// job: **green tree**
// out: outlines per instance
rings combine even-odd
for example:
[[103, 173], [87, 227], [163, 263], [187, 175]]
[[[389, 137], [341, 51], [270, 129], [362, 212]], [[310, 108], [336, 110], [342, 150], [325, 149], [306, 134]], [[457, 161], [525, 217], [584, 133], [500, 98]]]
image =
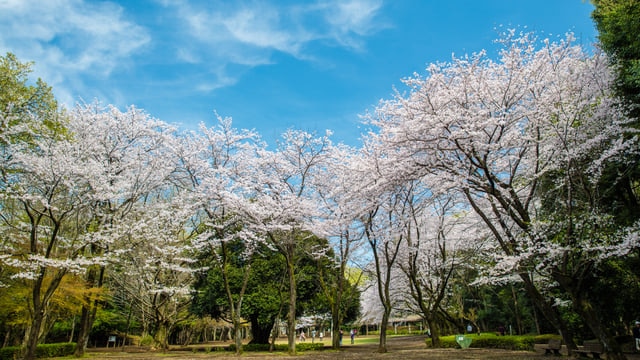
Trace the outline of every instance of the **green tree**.
[[[640, 3], [636, 0], [591, 0], [595, 7], [592, 17], [599, 32], [599, 39], [602, 47], [612, 58], [617, 67], [618, 80], [617, 89], [620, 95], [631, 105], [640, 105], [640, 36]], [[632, 112], [635, 118], [640, 114], [640, 110], [636, 107]]]
[[[638, 119], [640, 115], [640, 36], [640, 2], [636, 0], [591, 0], [595, 7], [592, 17], [599, 32], [599, 39], [602, 47], [612, 60], [617, 72], [616, 91], [627, 107], [628, 113], [633, 120], [634, 127], [640, 126]], [[604, 172], [600, 182], [599, 191], [602, 195], [600, 206], [613, 216], [617, 222], [626, 225], [633, 223], [640, 218], [639, 185], [640, 173], [639, 156], [628, 156], [624, 163], [618, 162], [608, 165]]]
[[[246, 290], [240, 311], [251, 325], [252, 335], [251, 343], [269, 344], [269, 336], [277, 319], [288, 310], [288, 280], [285, 260], [283, 255], [263, 245], [255, 252], [251, 261], [251, 268]], [[336, 270], [329, 261], [318, 261], [300, 247], [296, 265], [297, 297], [296, 316], [322, 314], [330, 312], [330, 305], [322, 293], [320, 285], [321, 277], [334, 277]], [[223, 275], [219, 268], [212, 267], [206, 272], [199, 275], [194, 286], [194, 297], [191, 311], [200, 316], [209, 315], [214, 318], [221, 319], [231, 322], [229, 301], [226, 293]], [[231, 294], [239, 294], [247, 271], [242, 240], [229, 243], [227, 255], [229, 259], [229, 265], [226, 271]], [[359, 305], [357, 294], [349, 297], [351, 301], [343, 304], [348, 321], [356, 318]], [[326, 245], [326, 240], [311, 236], [306, 239], [310, 245]], [[202, 254], [200, 265], [208, 264], [207, 258], [215, 254]], [[349, 292], [356, 292], [355, 288], [349, 287]]]
[[[615, 89], [626, 106], [627, 111], [632, 120], [632, 126], [638, 129], [640, 114], [640, 36], [640, 2], [636, 0], [591, 0], [595, 7], [592, 16], [599, 33], [598, 37], [602, 47], [612, 60], [616, 70], [617, 80]], [[603, 318], [612, 320], [608, 327], [625, 332], [628, 325], [638, 314], [633, 312], [636, 306], [628, 303], [629, 299], [637, 299], [638, 286], [633, 286], [640, 283], [640, 274], [638, 270], [640, 252], [635, 251], [623, 258], [609, 261], [597, 270], [596, 281], [590, 289], [595, 302], [594, 307], [600, 309]], [[603, 195], [599, 204], [617, 224], [628, 225], [635, 223], [640, 219], [640, 156], [628, 155], [624, 162], [617, 162], [605, 167], [598, 191]], [[625, 295], [611, 297], [612, 293]]]
[[61, 119], [61, 112], [56, 101], [51, 88], [39, 77], [34, 84], [30, 82], [29, 76], [32, 71], [33, 62], [22, 63], [13, 53], [8, 53], [4, 56], [0, 56], [0, 145], [5, 145], [17, 136], [28, 136], [26, 131], [10, 132], [8, 130], [19, 124], [26, 125], [33, 130], [37, 126], [43, 125], [52, 130], [63, 126]]
[[[219, 319], [232, 323], [229, 294], [231, 294], [234, 304], [238, 304], [238, 299], [243, 288], [247, 289], [240, 309], [235, 310], [248, 319], [252, 326], [253, 337], [252, 342], [268, 344], [269, 340], [269, 335], [281, 307], [282, 299], [282, 292], [285, 270], [284, 260], [280, 254], [264, 246], [260, 246], [254, 253], [251, 260], [244, 258], [245, 245], [240, 239], [229, 242], [223, 247], [217, 249], [216, 253], [201, 253], [198, 266], [209, 266], [211, 257], [226, 257], [226, 265], [223, 271], [222, 267], [212, 266], [206, 271], [197, 276], [194, 286], [195, 294], [192, 305], [192, 312], [200, 316], [210, 315], [212, 318]], [[249, 260], [252, 268], [247, 267]]]

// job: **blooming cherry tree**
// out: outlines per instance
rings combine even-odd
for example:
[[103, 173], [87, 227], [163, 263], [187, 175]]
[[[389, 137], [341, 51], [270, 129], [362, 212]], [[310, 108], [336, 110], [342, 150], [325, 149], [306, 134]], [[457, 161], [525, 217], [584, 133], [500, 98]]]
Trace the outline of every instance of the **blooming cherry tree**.
[[285, 257], [289, 287], [288, 332], [289, 353], [295, 354], [296, 313], [296, 280], [295, 276], [297, 248], [304, 243], [305, 237], [315, 231], [313, 219], [319, 216], [317, 191], [314, 187], [314, 177], [319, 175], [326, 166], [327, 153], [331, 145], [329, 134], [317, 138], [308, 132], [290, 130], [283, 135], [283, 139], [276, 151], [261, 150], [253, 163], [253, 172], [242, 186], [252, 195], [246, 203], [242, 215], [246, 218], [249, 225], [267, 236], [271, 245]]
[[[199, 257], [208, 259], [203, 263], [206, 267], [222, 274], [229, 307], [230, 317], [235, 329], [236, 353], [242, 353], [241, 310], [251, 270], [253, 257], [259, 243], [264, 242], [264, 237], [254, 231], [241, 215], [244, 211], [244, 207], [251, 199], [253, 192], [242, 187], [246, 183], [245, 179], [253, 176], [251, 159], [255, 159], [257, 151], [262, 149], [264, 145], [256, 133], [251, 131], [239, 131], [233, 128], [231, 119], [218, 117], [218, 126], [209, 129], [202, 126], [199, 133], [194, 133], [184, 137], [179, 152], [182, 165], [184, 188], [193, 194], [193, 202], [197, 205], [193, 215], [198, 221], [196, 238], [192, 242]], [[233, 291], [230, 281], [231, 247], [238, 246], [238, 242], [243, 248], [244, 267], [242, 283], [238, 292]]]
[[[557, 281], [574, 303], [574, 309], [586, 319], [595, 319], [593, 310], [583, 306], [586, 288], [570, 288], [570, 283], [581, 284], [586, 269], [608, 256], [624, 253], [634, 246], [625, 233], [612, 236], [608, 230], [582, 237], [585, 222], [577, 221], [582, 214], [598, 214], [597, 201], [581, 202], [580, 212], [575, 206], [579, 189], [594, 189], [598, 181], [599, 168], [608, 162], [622, 159], [625, 153], [636, 150], [635, 138], [624, 134], [624, 119], [610, 94], [611, 76], [606, 59], [600, 54], [591, 55], [572, 42], [572, 37], [553, 43], [545, 40], [541, 44], [530, 34], [519, 36], [512, 31], [504, 39], [499, 61], [492, 60], [483, 52], [442, 64], [430, 65], [428, 77], [415, 76], [405, 81], [411, 87], [411, 94], [382, 103], [372, 121], [380, 130], [376, 137], [390, 148], [393, 168], [388, 170], [387, 181], [402, 181], [429, 176], [428, 186], [437, 189], [446, 188], [461, 192], [492, 233], [504, 255], [498, 258], [498, 267], [506, 272], [516, 273], [535, 302], [558, 328], [570, 348], [574, 346], [572, 338], [553, 305], [554, 299], [545, 298], [538, 284], [532, 281], [532, 272], [538, 272], [553, 282]], [[551, 235], [548, 218], [544, 214], [541, 184], [544, 179], [555, 179], [555, 187], [563, 190], [562, 203], [563, 230]], [[588, 321], [591, 329], [614, 357], [619, 351], [597, 321]], [[589, 191], [580, 196], [597, 194]]]

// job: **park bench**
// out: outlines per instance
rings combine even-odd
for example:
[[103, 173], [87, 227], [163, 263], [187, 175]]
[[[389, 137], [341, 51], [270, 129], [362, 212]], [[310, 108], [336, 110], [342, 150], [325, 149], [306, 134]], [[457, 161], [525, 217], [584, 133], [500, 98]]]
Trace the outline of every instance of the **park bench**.
[[550, 339], [547, 345], [542, 347], [545, 351], [545, 355], [551, 355], [551, 354], [559, 356], [561, 355], [560, 353], [562, 341], [559, 339]]
[[600, 359], [600, 356], [603, 352], [603, 348], [601, 344], [598, 340], [591, 340], [589, 341], [585, 341], [583, 346], [573, 352], [582, 357], [588, 357], [588, 354], [590, 354], [596, 359]]

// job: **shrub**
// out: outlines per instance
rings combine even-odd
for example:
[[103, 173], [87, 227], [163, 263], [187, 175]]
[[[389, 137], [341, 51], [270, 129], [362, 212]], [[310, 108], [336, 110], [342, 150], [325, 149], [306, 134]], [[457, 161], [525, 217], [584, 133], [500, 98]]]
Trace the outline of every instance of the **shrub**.
[[562, 340], [562, 338], [560, 335], [552, 334], [542, 334], [540, 335], [535, 335], [534, 338], [534, 342], [537, 344], [546, 344], [548, 343], [550, 339], [557, 339]]
[[141, 346], [149, 346], [154, 345], [155, 341], [153, 337], [150, 335], [146, 335], [141, 338], [140, 337], [139, 344]]
[[[486, 333], [481, 335], [464, 335], [473, 339], [470, 347], [475, 348], [491, 348], [513, 350], [525, 350], [530, 351], [534, 350], [535, 336], [497, 336], [493, 334]], [[460, 348], [456, 341], [456, 336], [453, 335], [440, 337], [441, 345], [442, 348]], [[426, 339], [426, 343], [427, 347], [432, 347], [431, 339]]]
[[[41, 344], [36, 347], [36, 358], [60, 357], [73, 355], [76, 344], [74, 343], [55, 343], [51, 344]], [[7, 360], [20, 359], [22, 348], [17, 346], [16, 346], [1, 348], [0, 351], [0, 360]]]
[[42, 344], [37, 346], [36, 353], [36, 357], [40, 358], [53, 357], [61, 357], [66, 356], [73, 355], [76, 345], [75, 343], [56, 343], [52, 344]]
[[[440, 347], [443, 348], [459, 348], [459, 346], [456, 341], [456, 337], [454, 336], [441, 336], [440, 339]], [[426, 341], [427, 348], [431, 348], [433, 347], [432, 343], [431, 338], [427, 338]]]
[[0, 360], [11, 360], [20, 358], [21, 350], [22, 349], [18, 346], [12, 346], [8, 347], [0, 348]]
[[297, 344], [296, 345], [296, 351], [312, 351], [323, 350], [325, 344], [321, 343], [299, 343]]
[[512, 350], [521, 350], [534, 351], [534, 337], [530, 336], [497, 336], [475, 336], [471, 345], [472, 347], [485, 348], [492, 348]]

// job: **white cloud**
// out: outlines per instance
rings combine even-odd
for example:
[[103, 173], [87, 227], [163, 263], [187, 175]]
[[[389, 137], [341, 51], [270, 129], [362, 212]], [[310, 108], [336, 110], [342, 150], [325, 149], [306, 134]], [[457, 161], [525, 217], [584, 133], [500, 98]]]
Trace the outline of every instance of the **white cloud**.
[[376, 17], [382, 5], [382, 0], [333, 0], [291, 5], [282, 5], [278, 2], [232, 2], [233, 6], [224, 2], [209, 2], [197, 5], [184, 2], [179, 3], [163, 1], [163, 5], [175, 9], [177, 17], [187, 25], [185, 35], [211, 47], [210, 55], [231, 62], [246, 63], [245, 59], [252, 59], [249, 64], [268, 63], [272, 52], [277, 51], [302, 59], [313, 57], [311, 53], [305, 53], [305, 47], [312, 42], [322, 40], [331, 44], [356, 49], [360, 47], [360, 38], [371, 34], [379, 29]]
[[60, 84], [72, 81], [74, 77], [85, 75], [89, 73], [93, 76], [108, 76], [114, 69], [126, 62], [129, 57], [139, 51], [151, 40], [147, 30], [123, 18], [123, 9], [117, 5], [105, 2], [96, 3], [79, 0], [0, 0], [0, 53], [13, 52], [23, 61], [32, 60], [36, 62], [35, 71], [36, 75], [42, 77], [59, 92], [64, 93], [69, 92]]
[[262, 48], [270, 48], [288, 53], [295, 54], [298, 52], [300, 44], [303, 41], [302, 34], [297, 34], [292, 31], [295, 29], [283, 29], [280, 25], [281, 21], [279, 12], [272, 8], [252, 9], [246, 8], [240, 10], [228, 18], [221, 20], [228, 32], [237, 40], [242, 43]]
[[[59, 100], [70, 106], [82, 96], [103, 96], [102, 101], [123, 101], [127, 89], [112, 89], [102, 83], [96, 85], [95, 81], [108, 80], [117, 69], [131, 69], [142, 74], [145, 70], [136, 68], [144, 55], [144, 61], [177, 70], [167, 77], [176, 86], [192, 81], [190, 90], [206, 92], [235, 84], [247, 68], [271, 64], [275, 61], [274, 53], [284, 53], [301, 60], [321, 61], [322, 54], [315, 45], [361, 50], [365, 37], [375, 32], [383, 0], [321, 0], [300, 2], [296, 1], [212, 1], [196, 2], [176, 0], [156, 0], [156, 4], [147, 4], [155, 13], [146, 13], [125, 1], [120, 5], [106, 1], [74, 0], [0, 0], [0, 54], [13, 51], [21, 61], [35, 61], [34, 74], [51, 84]], [[151, 25], [147, 28], [136, 23], [138, 17]]]
[[171, 19], [164, 24], [174, 30], [175, 57], [179, 60], [192, 65], [207, 64], [211, 79], [195, 88], [201, 91], [207, 91], [234, 84], [241, 74], [230, 72], [235, 65], [250, 67], [272, 64], [276, 52], [287, 54], [303, 61], [323, 61], [315, 45], [332, 47], [337, 46], [357, 51], [362, 50], [363, 38], [380, 29], [378, 15], [382, 6], [382, 0], [318, 0], [313, 2], [253, 1], [216, 1], [198, 2], [157, 0]]
[[379, 11], [382, 5], [382, 1], [360, 0], [353, 0], [351, 1], [335, 1], [328, 9], [326, 17], [327, 21], [335, 31], [335, 33], [343, 35], [352, 33], [364, 36], [376, 31], [376, 27], [381, 25], [373, 21], [377, 12]]

